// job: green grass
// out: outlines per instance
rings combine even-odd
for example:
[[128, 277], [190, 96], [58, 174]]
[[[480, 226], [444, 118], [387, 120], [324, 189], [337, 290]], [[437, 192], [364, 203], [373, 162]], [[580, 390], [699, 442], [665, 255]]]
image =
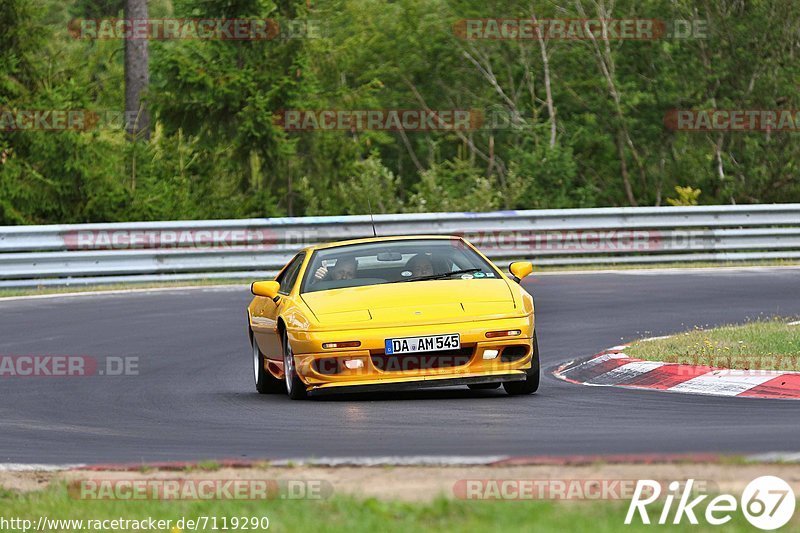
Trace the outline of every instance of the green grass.
[[205, 461], [201, 461], [195, 464], [188, 466], [183, 470], [186, 472], [212, 472], [220, 470], [221, 466], [218, 462], [210, 460]]
[[93, 285], [68, 286], [58, 287], [21, 288], [15, 289], [0, 289], [0, 298], [6, 297], [27, 296], [105, 291], [133, 290], [140, 289], [165, 288], [198, 287], [222, 285], [249, 285], [249, 281], [244, 279], [201, 279], [197, 280], [175, 281], [144, 283], [125, 283]]
[[800, 262], [793, 260], [773, 259], [767, 260], [737, 261], [714, 262], [702, 261], [692, 261], [649, 263], [636, 264], [632, 263], [616, 263], [563, 266], [537, 265], [536, 259], [533, 259], [534, 275], [538, 272], [587, 271], [604, 270], [645, 270], [668, 269], [726, 268], [749, 267], [791, 267], [800, 266]]
[[[40, 492], [20, 494], [0, 490], [0, 516], [6, 518], [19, 517], [37, 521], [40, 516], [56, 519], [142, 519], [149, 518], [176, 521], [182, 517], [193, 519], [204, 516], [217, 517], [218, 522], [224, 517], [269, 517], [270, 531], [285, 532], [299, 531], [342, 532], [349, 533], [375, 531], [397, 532], [420, 531], [474, 531], [484, 533], [488, 531], [651, 531], [665, 526], [645, 526], [635, 521], [633, 526], [624, 526], [624, 520], [628, 505], [626, 501], [603, 502], [483, 501], [468, 501], [439, 498], [429, 503], [419, 504], [336, 496], [328, 500], [220, 501], [153, 501], [137, 502], [115, 501], [83, 501], [70, 498], [62, 484]], [[731, 522], [725, 526], [725, 531], [748, 531], [753, 530], [738, 511]], [[701, 526], [690, 526], [687, 522], [680, 527], [668, 526], [679, 531], [720, 531], [717, 527], [702, 525], [704, 519], [700, 515]], [[651, 520], [658, 520], [659, 508], [655, 508], [650, 512]], [[797, 515], [792, 523], [797, 527], [799, 519]], [[76, 529], [57, 529], [53, 531], [72, 531]]]
[[702, 329], [698, 328], [663, 339], [636, 342], [624, 351], [629, 356], [646, 360], [705, 365], [726, 368], [752, 370], [800, 370], [800, 325], [790, 326], [790, 319], [775, 318], [770, 320], [761, 320], [739, 325], [732, 325], [710, 329]]

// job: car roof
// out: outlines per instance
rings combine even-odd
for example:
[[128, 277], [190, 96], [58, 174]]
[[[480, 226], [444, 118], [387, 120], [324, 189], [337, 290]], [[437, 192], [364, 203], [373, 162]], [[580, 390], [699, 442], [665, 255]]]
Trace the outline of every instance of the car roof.
[[383, 236], [355, 239], [318, 244], [306, 247], [304, 251], [308, 252], [318, 250], [358, 244], [377, 243], [381, 242], [405, 240], [415, 239], [430, 240], [463, 240], [462, 237], [455, 235], [400, 235], [398, 236]]

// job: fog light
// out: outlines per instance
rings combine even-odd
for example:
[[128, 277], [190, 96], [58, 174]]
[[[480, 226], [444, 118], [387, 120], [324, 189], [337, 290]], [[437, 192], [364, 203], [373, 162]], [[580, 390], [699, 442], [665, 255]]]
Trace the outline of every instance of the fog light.
[[351, 359], [347, 360], [344, 360], [344, 365], [347, 369], [352, 370], [359, 369], [364, 367], [364, 363], [363, 360], [359, 359]]
[[490, 349], [488, 350], [484, 350], [483, 352], [483, 356], [482, 356], [484, 360], [489, 360], [493, 359], [497, 357], [499, 352], [498, 350]]

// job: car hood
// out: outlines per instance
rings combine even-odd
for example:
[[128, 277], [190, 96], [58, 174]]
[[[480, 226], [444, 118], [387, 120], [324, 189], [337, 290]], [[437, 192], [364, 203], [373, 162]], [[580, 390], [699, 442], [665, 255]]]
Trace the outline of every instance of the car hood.
[[393, 283], [321, 291], [302, 294], [302, 298], [323, 326], [336, 326], [365, 327], [386, 325], [443, 323], [502, 317], [518, 314], [510, 288], [503, 279], [476, 279], [466, 280], [456, 279]]

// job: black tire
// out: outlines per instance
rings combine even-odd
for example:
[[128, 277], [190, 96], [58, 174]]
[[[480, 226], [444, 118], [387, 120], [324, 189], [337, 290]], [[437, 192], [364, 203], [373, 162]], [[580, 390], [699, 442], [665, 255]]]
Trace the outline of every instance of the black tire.
[[284, 333], [282, 338], [283, 342], [284, 363], [285, 385], [287, 394], [291, 400], [302, 400], [307, 398], [306, 386], [297, 375], [294, 369], [294, 360], [293, 353], [286, 334]]
[[489, 383], [473, 384], [469, 384], [468, 387], [473, 390], [491, 390], [499, 388], [502, 383], [498, 382], [496, 383]]
[[256, 389], [260, 394], [275, 394], [282, 393], [286, 390], [283, 381], [274, 377], [271, 373], [264, 368], [265, 357], [260, 351], [255, 340], [251, 336], [251, 345], [254, 370], [254, 377]]
[[522, 381], [504, 382], [503, 387], [508, 395], [525, 395], [534, 393], [538, 390], [540, 381], [540, 363], [538, 341], [535, 330], [532, 342], [533, 346], [532, 363], [531, 368], [526, 371], [527, 376], [526, 380]]

